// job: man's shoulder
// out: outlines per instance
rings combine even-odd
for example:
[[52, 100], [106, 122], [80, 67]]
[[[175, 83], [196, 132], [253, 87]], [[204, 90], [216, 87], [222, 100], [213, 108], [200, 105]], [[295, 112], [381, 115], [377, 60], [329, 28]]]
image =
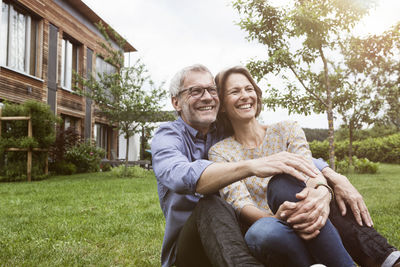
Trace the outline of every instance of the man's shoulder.
[[154, 135], [151, 147], [155, 149], [162, 148], [166, 146], [172, 146], [179, 145], [179, 144], [182, 139], [182, 135], [184, 135], [186, 131], [184, 125], [183, 125], [177, 120], [173, 121], [167, 122], [161, 124]]
[[168, 135], [176, 133], [177, 134], [182, 134], [185, 130], [185, 129], [184, 125], [177, 120], [173, 121], [171, 121], [163, 123], [160, 125], [155, 134], [154, 137]]

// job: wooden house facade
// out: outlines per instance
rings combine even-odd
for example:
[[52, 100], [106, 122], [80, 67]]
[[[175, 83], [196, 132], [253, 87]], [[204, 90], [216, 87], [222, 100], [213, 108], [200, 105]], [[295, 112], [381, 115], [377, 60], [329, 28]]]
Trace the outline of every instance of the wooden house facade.
[[[101, 117], [92, 101], [75, 93], [72, 84], [74, 71], [82, 75], [87, 75], [107, 71], [112, 67], [99, 56], [103, 52], [99, 42], [105, 41], [95, 24], [101, 21], [104, 25], [109, 26], [99, 16], [80, 0], [0, 0], [1, 11], [0, 16], [0, 102], [5, 100], [21, 104], [29, 98], [48, 103], [53, 111], [63, 119], [63, 128], [75, 127], [83, 138], [96, 140], [98, 146], [103, 147], [107, 152], [107, 157], [111, 158], [118, 150], [118, 134], [105, 118]], [[127, 42], [124, 48], [125, 52], [132, 52], [137, 50]]]

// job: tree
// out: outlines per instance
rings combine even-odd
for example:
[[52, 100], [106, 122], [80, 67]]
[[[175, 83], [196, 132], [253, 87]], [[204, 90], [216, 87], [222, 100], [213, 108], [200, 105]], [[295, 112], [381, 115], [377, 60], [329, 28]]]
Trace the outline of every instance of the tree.
[[[382, 99], [379, 97], [377, 87], [375, 83], [377, 72], [374, 65], [368, 64], [368, 60], [364, 57], [366, 50], [365, 40], [368, 40], [370, 37], [365, 38], [351, 37], [342, 43], [341, 51], [344, 58], [343, 65], [337, 71], [342, 73], [343, 82], [341, 84], [342, 89], [340, 94], [334, 99], [339, 102], [335, 104], [337, 111], [341, 116], [348, 133], [349, 144], [348, 149], [349, 164], [352, 165], [354, 131], [362, 128], [364, 123], [371, 124], [377, 121], [377, 117], [383, 103]], [[378, 54], [371, 56], [375, 62], [382, 63], [385, 58], [381, 58]], [[380, 72], [380, 75], [388, 75], [384, 72]]]
[[177, 113], [174, 111], [164, 111], [160, 112], [152, 112], [151, 116], [148, 117], [141, 121], [141, 142], [140, 155], [140, 159], [145, 159], [145, 152], [149, 145], [148, 141], [151, 137], [151, 134], [157, 126], [155, 123], [158, 122], [162, 122], [174, 120], [177, 118]]
[[[96, 77], [90, 74], [88, 78], [75, 74], [78, 82], [75, 88], [83, 95], [92, 99], [98, 106], [102, 115], [106, 117], [124, 136], [127, 142], [126, 149], [125, 167], [128, 163], [129, 139], [135, 134], [141, 131], [140, 124], [146, 124], [153, 115], [160, 112], [162, 107], [161, 103], [166, 96], [166, 91], [162, 88], [163, 84], [157, 87], [148, 74], [148, 71], [140, 59], [135, 62], [133, 66], [128, 67], [124, 67], [124, 56], [123, 49], [125, 42], [116, 32], [109, 28], [105, 28], [102, 24], [98, 24], [98, 27], [107, 41], [99, 43], [105, 51], [100, 56], [108, 63], [114, 67], [114, 71], [107, 73], [98, 73]], [[119, 49], [114, 49], [109, 35], [113, 35], [113, 39], [117, 42]]]
[[399, 22], [381, 35], [374, 35], [363, 38], [352, 38], [350, 50], [352, 52], [348, 58], [349, 65], [356, 71], [360, 73], [368, 73], [373, 85], [377, 90], [379, 97], [384, 104], [385, 115], [383, 119], [394, 125], [400, 130], [400, 49], [400, 22]]
[[335, 0], [293, 0], [291, 5], [283, 7], [273, 7], [268, 0], [235, 0], [233, 5], [242, 17], [238, 25], [249, 33], [248, 39], [257, 41], [266, 45], [268, 60], [252, 60], [247, 66], [253, 75], [260, 81], [268, 73], [282, 73], [282, 76], [287, 83], [286, 93], [282, 93], [276, 88], [271, 88], [268, 92], [269, 96], [264, 102], [267, 107], [274, 109], [278, 106], [288, 107], [290, 113], [294, 112], [306, 114], [326, 112], [329, 126], [329, 156], [331, 167], [334, 168], [334, 99], [341, 88], [331, 84], [340, 73], [335, 73], [329, 65], [337, 57], [335, 53], [339, 48], [340, 41], [368, 11], [373, 1]]
[[337, 111], [341, 116], [344, 124], [348, 131], [348, 136], [349, 142], [348, 149], [349, 165], [352, 165], [354, 131], [363, 127], [363, 123], [372, 124], [374, 121], [375, 117], [378, 112], [382, 102], [376, 97], [374, 97], [373, 91], [371, 85], [365, 85], [367, 80], [359, 78], [355, 74], [353, 77], [354, 81], [352, 82], [348, 81], [342, 91], [343, 93], [339, 96], [338, 96], [333, 99], [338, 101], [342, 100], [342, 102], [335, 105], [337, 107]]

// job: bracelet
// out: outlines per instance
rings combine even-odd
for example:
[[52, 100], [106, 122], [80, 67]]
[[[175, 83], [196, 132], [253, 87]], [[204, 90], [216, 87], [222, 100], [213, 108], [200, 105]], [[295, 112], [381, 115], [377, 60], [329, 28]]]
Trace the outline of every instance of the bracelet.
[[330, 200], [331, 202], [333, 198], [334, 200], [334, 192], [332, 188], [328, 185], [321, 182], [319, 182], [319, 184], [318, 182], [314, 188], [315, 189], [317, 189], [319, 186], [323, 186], [327, 188], [330, 194]]

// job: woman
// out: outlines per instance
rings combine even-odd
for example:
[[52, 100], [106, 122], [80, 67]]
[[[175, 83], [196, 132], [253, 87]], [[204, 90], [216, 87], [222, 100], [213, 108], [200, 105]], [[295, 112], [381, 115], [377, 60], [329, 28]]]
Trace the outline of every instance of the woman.
[[[325, 201], [330, 201], [328, 193], [333, 193], [322, 176], [302, 182], [289, 175], [278, 175], [269, 182], [270, 178], [249, 177], [238, 182], [232, 184], [221, 190], [221, 195], [232, 205], [239, 215], [240, 221], [249, 226], [245, 237], [247, 244], [254, 255], [266, 265], [279, 266], [309, 266], [315, 263], [320, 263], [330, 266], [354, 266], [353, 261], [344, 248], [337, 232], [329, 220], [319, 231], [307, 233], [306, 229], [314, 224], [324, 224], [321, 217], [311, 224], [302, 226], [303, 231], [295, 230], [285, 220], [294, 204], [285, 201], [295, 202], [304, 196], [298, 193], [307, 186], [312, 194], [326, 194]], [[216, 78], [221, 106], [218, 116], [218, 122], [231, 136], [213, 146], [209, 152], [209, 159], [215, 161], [237, 161], [262, 157], [267, 157], [278, 162], [280, 158], [300, 155], [307, 161], [311, 161], [311, 154], [303, 132], [297, 124], [292, 122], [283, 122], [267, 126], [260, 125], [256, 119], [261, 110], [261, 90], [255, 83], [247, 69], [239, 66], [231, 68], [218, 74]]]

